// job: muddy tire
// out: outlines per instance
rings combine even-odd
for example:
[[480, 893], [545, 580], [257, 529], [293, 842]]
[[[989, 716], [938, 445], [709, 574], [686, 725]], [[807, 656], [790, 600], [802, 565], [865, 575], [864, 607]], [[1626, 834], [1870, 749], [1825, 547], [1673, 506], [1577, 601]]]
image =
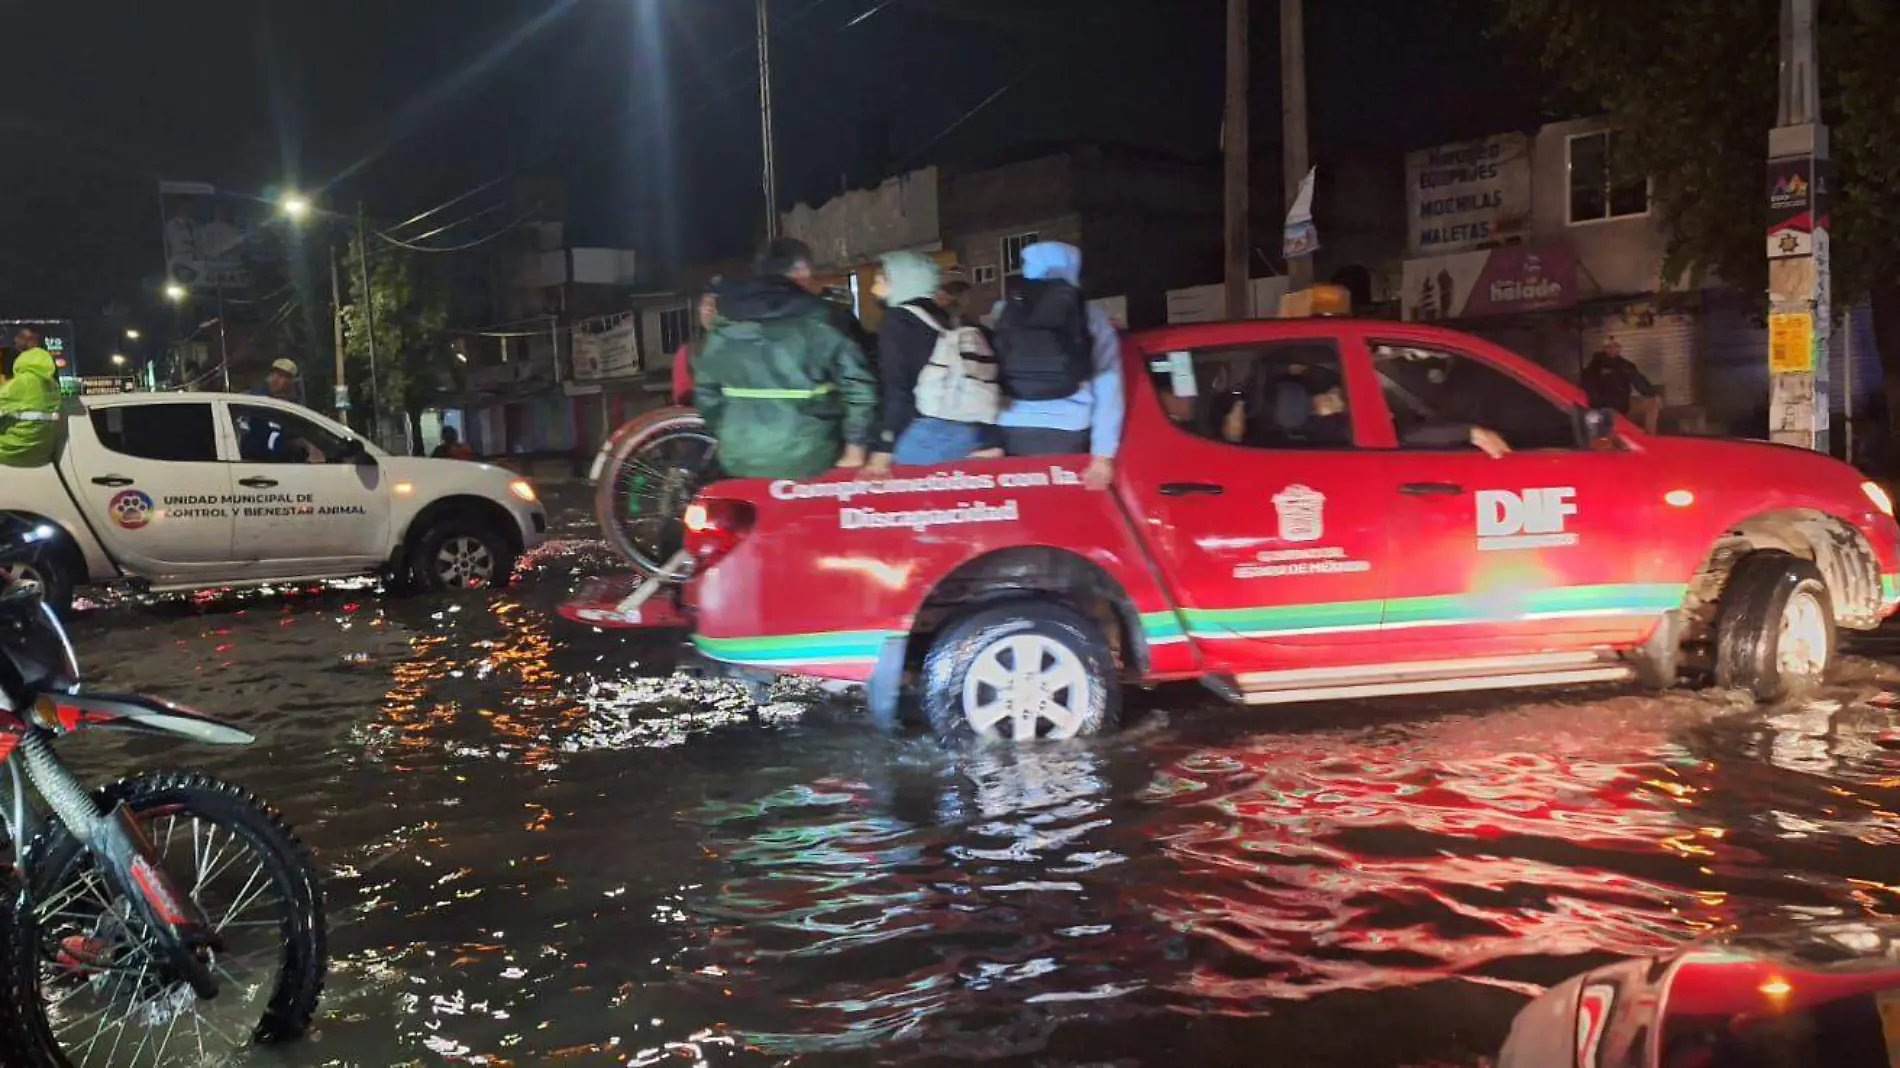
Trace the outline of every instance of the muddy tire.
[[1115, 662], [1099, 627], [1068, 606], [1053, 601], [1027, 600], [981, 608], [950, 625], [934, 641], [923, 663], [923, 712], [934, 732], [946, 742], [1024, 742], [1041, 739], [1060, 740], [1112, 732], [1119, 724], [1121, 693]]
[[[28, 847], [24, 869], [33, 883], [5, 917], [12, 926], [0, 938], [11, 1007], [0, 1016], [8, 1064], [65, 1068], [69, 1055], [84, 1063], [126, 1064], [96, 1048], [82, 1054], [77, 1049], [103, 1018], [105, 1028], [119, 1027], [120, 1048], [145, 1050], [139, 1039], [159, 1039], [166, 1048], [154, 1052], [157, 1064], [203, 1035], [207, 1047], [222, 1040], [234, 1057], [251, 1045], [291, 1041], [307, 1033], [327, 975], [327, 929], [313, 859], [278, 812], [242, 788], [194, 773], [143, 774], [107, 786], [95, 796], [108, 808], [124, 802], [147, 832], [165, 865], [233, 941], [224, 961], [259, 982], [253, 989], [225, 975], [219, 977], [228, 989], [208, 1003], [189, 998], [189, 990], [152, 994], [120, 979], [138, 966], [139, 983], [157, 972], [133, 961], [141, 949], [121, 915], [110, 908], [90, 856], [61, 824], [51, 826]], [[65, 1032], [96, 1002], [75, 1033], [63, 1033], [60, 1015], [49, 1018], [46, 1004], [64, 1007]], [[241, 945], [274, 947], [269, 953], [234, 955]], [[194, 1027], [184, 1021], [194, 1013], [215, 1013]], [[153, 1017], [174, 1012], [169, 1026]], [[256, 967], [246, 967], [241, 960], [256, 957]]]
[[491, 524], [473, 515], [452, 515], [439, 521], [420, 538], [408, 562], [411, 584], [418, 589], [435, 593], [505, 587], [513, 578], [517, 555], [507, 537]]
[[1718, 609], [1715, 639], [1715, 681], [1718, 686], [1747, 690], [1760, 702], [1778, 702], [1805, 685], [1821, 681], [1833, 664], [1836, 646], [1836, 628], [1830, 594], [1819, 570], [1810, 562], [1779, 551], [1759, 551], [1738, 561], [1729, 577]]

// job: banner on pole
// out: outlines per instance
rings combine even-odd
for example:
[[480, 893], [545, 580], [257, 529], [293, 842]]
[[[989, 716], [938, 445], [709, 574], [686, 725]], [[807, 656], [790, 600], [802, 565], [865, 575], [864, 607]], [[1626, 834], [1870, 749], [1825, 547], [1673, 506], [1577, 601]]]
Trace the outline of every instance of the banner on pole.
[[1285, 221], [1283, 240], [1283, 257], [1289, 260], [1311, 256], [1319, 250], [1319, 239], [1312, 215], [1313, 191], [1317, 167], [1310, 169], [1302, 180]]

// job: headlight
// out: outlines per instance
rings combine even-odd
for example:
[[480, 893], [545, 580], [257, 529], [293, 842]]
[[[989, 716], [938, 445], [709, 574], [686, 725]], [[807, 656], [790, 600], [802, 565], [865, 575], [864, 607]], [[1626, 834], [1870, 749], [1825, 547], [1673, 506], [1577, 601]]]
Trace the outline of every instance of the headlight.
[[1878, 484], [1870, 480], [1862, 483], [1860, 488], [1877, 509], [1891, 517], [1894, 515], [1894, 506], [1891, 496]]
[[510, 481], [509, 488], [511, 493], [519, 499], [528, 503], [533, 503], [537, 501], [537, 495], [532, 483], [525, 479], [517, 479]]

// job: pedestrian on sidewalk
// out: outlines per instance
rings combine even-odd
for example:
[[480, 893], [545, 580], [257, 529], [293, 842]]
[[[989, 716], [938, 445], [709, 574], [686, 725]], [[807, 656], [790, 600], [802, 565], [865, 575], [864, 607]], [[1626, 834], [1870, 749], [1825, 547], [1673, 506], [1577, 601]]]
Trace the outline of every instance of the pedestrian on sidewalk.
[[1004, 447], [1009, 456], [1090, 455], [1083, 482], [1091, 489], [1105, 489], [1111, 484], [1125, 413], [1119, 335], [1106, 313], [1087, 304], [1080, 289], [1082, 260], [1079, 248], [1059, 242], [1042, 242], [1025, 247], [1022, 254], [1023, 282], [1004, 304], [995, 326], [996, 349], [1008, 402], [999, 419]]

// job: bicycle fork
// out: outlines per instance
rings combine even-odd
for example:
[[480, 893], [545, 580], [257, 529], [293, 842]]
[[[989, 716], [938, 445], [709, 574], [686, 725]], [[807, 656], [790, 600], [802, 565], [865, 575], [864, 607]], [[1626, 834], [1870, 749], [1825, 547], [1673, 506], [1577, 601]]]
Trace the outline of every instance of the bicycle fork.
[[219, 988], [199, 950], [222, 948], [221, 939], [195, 900], [178, 885], [158, 858], [152, 844], [124, 802], [107, 812], [58, 759], [44, 733], [29, 730], [19, 744], [27, 778], [45, 799], [54, 814], [95, 859], [115, 891], [131, 904], [135, 917], [144, 922], [156, 943], [161, 959], [203, 999], [216, 998]]

